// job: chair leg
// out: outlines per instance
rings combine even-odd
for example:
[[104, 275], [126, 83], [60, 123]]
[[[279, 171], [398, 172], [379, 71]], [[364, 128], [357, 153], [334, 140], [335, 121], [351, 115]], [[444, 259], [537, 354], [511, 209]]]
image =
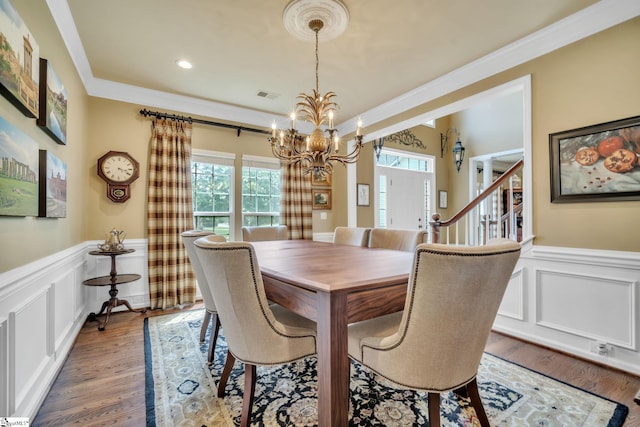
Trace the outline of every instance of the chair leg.
[[428, 393], [428, 405], [429, 427], [440, 427], [440, 393]]
[[240, 427], [248, 427], [251, 417], [252, 407], [254, 398], [256, 379], [256, 365], [250, 364], [245, 364], [245, 379], [244, 390], [243, 403]]
[[483, 406], [480, 396], [477, 383], [477, 379], [474, 378], [471, 382], [467, 384], [467, 390], [478, 419], [482, 427], [490, 427], [489, 421]]
[[216, 343], [220, 326], [219, 316], [215, 313], [212, 313], [212, 330], [208, 352], [208, 356], [207, 361], [208, 365], [211, 365], [213, 361]]
[[206, 333], [208, 326], [210, 322], [211, 314], [213, 314], [209, 311], [205, 309], [205, 313], [201, 328], [200, 335], [200, 343], [202, 343], [205, 341]]
[[220, 398], [224, 397], [226, 385], [229, 378], [235, 361], [235, 357], [227, 350], [227, 355], [225, 365], [223, 369], [218, 387], [218, 391], [217, 396]]

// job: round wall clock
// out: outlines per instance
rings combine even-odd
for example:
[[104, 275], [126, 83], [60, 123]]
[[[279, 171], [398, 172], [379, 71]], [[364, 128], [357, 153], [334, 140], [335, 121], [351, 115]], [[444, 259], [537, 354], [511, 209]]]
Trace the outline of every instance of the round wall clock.
[[125, 152], [115, 151], [110, 151], [98, 159], [97, 173], [107, 184], [107, 198], [116, 203], [122, 203], [130, 198], [130, 184], [136, 180], [139, 176], [139, 164], [132, 156]]

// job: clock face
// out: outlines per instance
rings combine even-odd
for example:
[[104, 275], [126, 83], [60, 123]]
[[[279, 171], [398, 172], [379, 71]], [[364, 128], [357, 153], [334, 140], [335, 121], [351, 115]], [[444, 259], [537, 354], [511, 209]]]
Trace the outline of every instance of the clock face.
[[136, 171], [136, 167], [130, 158], [119, 154], [112, 155], [104, 160], [101, 166], [102, 172], [106, 178], [114, 182], [126, 182], [132, 179]]

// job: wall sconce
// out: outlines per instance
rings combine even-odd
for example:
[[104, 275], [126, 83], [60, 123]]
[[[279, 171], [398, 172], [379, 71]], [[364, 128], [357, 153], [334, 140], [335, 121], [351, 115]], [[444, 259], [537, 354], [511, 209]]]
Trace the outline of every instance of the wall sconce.
[[441, 158], [443, 158], [445, 153], [448, 149], [448, 145], [450, 134], [455, 134], [456, 140], [454, 147], [452, 151], [454, 156], [454, 160], [456, 167], [458, 173], [463, 162], [465, 149], [462, 145], [460, 138], [460, 132], [455, 128], [451, 129], [451, 128], [446, 131], [445, 135], [441, 133]]
[[384, 139], [383, 137], [373, 141], [373, 148], [376, 155], [376, 160], [378, 161], [382, 149], [384, 145]]
[[456, 167], [458, 173], [459, 173], [461, 166], [463, 162], [465, 149], [462, 145], [461, 141], [458, 139], [455, 144], [453, 150], [454, 160]]

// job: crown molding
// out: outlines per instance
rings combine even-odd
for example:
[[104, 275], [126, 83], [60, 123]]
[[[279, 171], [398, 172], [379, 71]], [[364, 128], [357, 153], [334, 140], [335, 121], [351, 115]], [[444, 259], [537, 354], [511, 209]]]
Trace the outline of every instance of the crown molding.
[[640, 3], [636, 0], [601, 0], [601, 1], [521, 39], [425, 84], [344, 122], [338, 128], [342, 135], [349, 130], [353, 131], [359, 118], [369, 125], [396, 115], [501, 72], [551, 52], [572, 43], [634, 18], [640, 14]]
[[[355, 131], [359, 117], [369, 125], [379, 122], [488, 77], [521, 64], [636, 17], [640, 15], [640, 3], [636, 0], [602, 0], [572, 15], [419, 87], [390, 100], [356, 117], [351, 118], [337, 126], [339, 133], [345, 135]], [[202, 99], [172, 94], [95, 78], [93, 74], [68, 5], [67, 0], [46, 0], [51, 13], [87, 93], [93, 96], [181, 112], [268, 128], [274, 118], [272, 114]]]

